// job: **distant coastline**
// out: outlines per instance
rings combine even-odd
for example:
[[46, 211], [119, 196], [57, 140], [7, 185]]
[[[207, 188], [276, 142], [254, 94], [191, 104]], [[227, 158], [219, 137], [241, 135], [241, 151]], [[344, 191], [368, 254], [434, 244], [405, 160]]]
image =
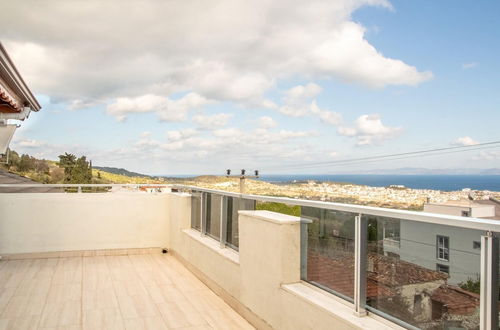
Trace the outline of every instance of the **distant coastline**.
[[406, 175], [398, 174], [399, 175], [377, 174], [353, 175], [342, 174], [336, 175], [307, 175], [262, 175], [260, 179], [267, 182], [279, 184], [291, 183], [305, 181], [348, 183], [378, 187], [387, 187], [393, 185], [400, 185], [414, 189], [427, 189], [447, 191], [455, 191], [467, 188], [475, 190], [481, 190], [500, 191], [500, 175], [440, 175], [436, 174], [428, 175], [414, 175], [410, 174]]

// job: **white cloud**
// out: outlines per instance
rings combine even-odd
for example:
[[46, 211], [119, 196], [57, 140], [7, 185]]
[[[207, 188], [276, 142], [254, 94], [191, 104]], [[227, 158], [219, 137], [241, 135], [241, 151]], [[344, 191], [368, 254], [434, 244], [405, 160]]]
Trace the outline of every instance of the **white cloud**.
[[186, 120], [189, 111], [210, 103], [211, 101], [195, 93], [190, 93], [179, 99], [173, 100], [167, 97], [150, 94], [132, 98], [124, 97], [117, 98], [115, 102], [107, 106], [106, 112], [114, 117], [119, 121], [124, 121], [127, 115], [133, 113], [138, 113], [155, 112], [161, 121], [176, 122]]
[[500, 160], [500, 151], [480, 151], [478, 155], [473, 159], [478, 160], [484, 160], [488, 161], [493, 160]]
[[329, 152], [328, 155], [333, 158], [335, 158], [339, 156], [339, 153], [335, 151], [331, 151], [333, 152]]
[[169, 141], [177, 141], [192, 137], [198, 134], [198, 133], [195, 129], [187, 128], [189, 129], [167, 131], [167, 137]]
[[314, 114], [318, 116], [322, 122], [332, 125], [337, 125], [341, 124], [342, 120], [342, 116], [338, 113], [326, 110], [324, 110], [320, 109], [317, 105], [316, 100], [315, 100], [311, 103], [311, 107], [310, 109], [312, 114]]
[[290, 89], [285, 92], [285, 103], [294, 103], [299, 102], [305, 99], [306, 100], [313, 98], [320, 94], [322, 90], [321, 86], [314, 83], [310, 83], [306, 85], [299, 85], [294, 87]]
[[[309, 160], [315, 152], [307, 143], [307, 138], [319, 134], [315, 131], [297, 131], [289, 130], [271, 131], [267, 129], [259, 128], [251, 130], [244, 130], [234, 127], [210, 131], [200, 131], [192, 130], [168, 131], [165, 140], [160, 139], [156, 140], [147, 132], [140, 134], [137, 140], [128, 147], [120, 150], [98, 153], [108, 161], [127, 157], [134, 160], [145, 159], [144, 154], [151, 161], [164, 161], [166, 165], [173, 164], [182, 172], [186, 162], [197, 164], [197, 160], [202, 159], [205, 161], [198, 167], [207, 173], [208, 168], [215, 168], [221, 171], [228, 167], [240, 168], [241, 164], [247, 166], [262, 161], [279, 160], [294, 162], [299, 156], [301, 160]], [[220, 166], [221, 155], [228, 155], [232, 157], [224, 157], [224, 169]]]
[[223, 129], [215, 130], [213, 134], [213, 135], [217, 137], [230, 138], [240, 136], [242, 135], [242, 133], [239, 129], [235, 128], [225, 128], [227, 129]]
[[476, 62], [468, 62], [470, 63], [466, 63], [462, 64], [462, 69], [471, 69], [476, 67], [480, 64]]
[[14, 145], [17, 146], [29, 148], [37, 148], [41, 147], [45, 145], [44, 143], [34, 139], [21, 139], [15, 141]]
[[[106, 104], [113, 103], [114, 98], [120, 98], [116, 103], [134, 104], [134, 98], [145, 96], [154, 103], [157, 95], [168, 96], [177, 92], [194, 93], [207, 99], [224, 100], [254, 106], [266, 102], [263, 95], [275, 86], [276, 82], [294, 78], [313, 80], [335, 78], [375, 87], [391, 85], [416, 85], [432, 77], [432, 73], [419, 71], [415, 67], [384, 55], [365, 40], [365, 28], [352, 20], [352, 12], [363, 6], [378, 6], [390, 9], [392, 5], [386, 0], [347, 0], [325, 1], [256, 0], [251, 2], [239, 0], [220, 0], [201, 2], [195, 0], [175, 1], [148, 0], [123, 4], [120, 0], [89, 1], [82, 5], [72, 3], [62, 6], [58, 0], [46, 1], [42, 7], [34, 0], [22, 1], [8, 1], [3, 4], [0, 25], [0, 37], [20, 70], [35, 93], [47, 95], [54, 101], [67, 101], [78, 107], [100, 102]], [[167, 121], [184, 119], [184, 114], [176, 115], [171, 109], [159, 116]], [[129, 112], [148, 112], [148, 105], [135, 105]], [[127, 111], [123, 110], [116, 116], [124, 120]], [[25, 15], [36, 7], [37, 15]]]
[[321, 91], [321, 87], [315, 84], [311, 83], [309, 84], [296, 86], [286, 91], [283, 99], [284, 105], [277, 109], [282, 113], [293, 117], [316, 116], [324, 123], [331, 125], [336, 126], [338, 134], [351, 137], [356, 137], [357, 140], [356, 145], [364, 145], [379, 144], [386, 140], [391, 139], [397, 136], [402, 132], [402, 128], [398, 127], [390, 127], [383, 125], [379, 114], [365, 114], [356, 119], [353, 126], [344, 125], [342, 115], [337, 112], [321, 109], [318, 105], [316, 99], [310, 100], [318, 96]]
[[468, 136], [463, 136], [465, 137], [460, 137], [452, 141], [450, 144], [454, 146], [470, 146], [475, 145], [480, 143]]
[[324, 123], [332, 125], [339, 125], [342, 121], [342, 117], [339, 113], [319, 108], [315, 99], [313, 99], [321, 93], [322, 88], [314, 83], [310, 83], [306, 85], [299, 85], [285, 91], [283, 101], [284, 104], [280, 107], [272, 107], [272, 109], [276, 109], [280, 112], [291, 117], [316, 116]]
[[380, 88], [389, 85], [407, 85], [414, 86], [432, 78], [433, 74], [429, 71], [419, 72], [415, 67], [407, 65], [402, 61], [385, 57], [364, 39], [365, 29], [360, 25], [350, 21], [340, 23], [336, 30], [331, 31], [325, 39], [315, 46], [311, 53], [311, 61], [313, 68], [319, 76], [336, 76], [348, 81], [357, 81], [376, 88]]
[[337, 129], [338, 133], [345, 136], [356, 137], [357, 141], [357, 145], [364, 145], [379, 144], [385, 140], [394, 138], [402, 132], [402, 128], [398, 127], [390, 127], [386, 126], [382, 123], [380, 115], [376, 114], [367, 115], [367, 114], [361, 116], [356, 119], [353, 126], [339, 126]]
[[277, 124], [275, 120], [271, 117], [267, 116], [261, 116], [258, 121], [258, 125], [260, 128], [267, 129], [273, 128], [277, 126]]
[[280, 112], [286, 115], [294, 117], [300, 117], [312, 114], [311, 113], [311, 99], [315, 97], [320, 93], [322, 89], [318, 84], [310, 83], [306, 85], [299, 85], [292, 88], [284, 92], [285, 96], [284, 95], [283, 101], [284, 105], [278, 108]]
[[304, 137], [313, 136], [318, 135], [318, 132], [314, 131], [296, 131], [284, 130], [280, 130], [277, 135], [277, 138], [282, 139], [286, 139]]
[[192, 117], [192, 121], [201, 129], [211, 130], [223, 127], [227, 125], [228, 121], [232, 118], [233, 114], [223, 113], [211, 115], [197, 115]]

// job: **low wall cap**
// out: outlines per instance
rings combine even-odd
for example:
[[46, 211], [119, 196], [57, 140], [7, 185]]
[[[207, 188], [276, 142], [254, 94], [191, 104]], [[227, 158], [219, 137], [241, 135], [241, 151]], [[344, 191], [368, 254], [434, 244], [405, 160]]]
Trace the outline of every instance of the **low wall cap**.
[[249, 216], [276, 223], [281, 224], [291, 224], [300, 223], [301, 218], [296, 216], [292, 216], [280, 213], [264, 210], [254, 210], [256, 211], [248, 210], [241, 210], [237, 212], [241, 215]]

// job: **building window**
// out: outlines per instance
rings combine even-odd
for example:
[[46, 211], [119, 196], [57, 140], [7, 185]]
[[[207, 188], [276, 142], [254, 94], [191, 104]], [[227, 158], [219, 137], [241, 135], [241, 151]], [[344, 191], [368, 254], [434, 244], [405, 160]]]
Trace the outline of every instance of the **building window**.
[[444, 273], [449, 274], [449, 266], [446, 265], [436, 264], [436, 269], [438, 272], [442, 272]]
[[449, 261], [449, 237], [441, 236], [437, 235], [437, 259], [442, 260]]
[[479, 241], [473, 241], [473, 249], [481, 249], [481, 242]]
[[470, 217], [470, 212], [468, 211], [462, 211], [462, 217]]

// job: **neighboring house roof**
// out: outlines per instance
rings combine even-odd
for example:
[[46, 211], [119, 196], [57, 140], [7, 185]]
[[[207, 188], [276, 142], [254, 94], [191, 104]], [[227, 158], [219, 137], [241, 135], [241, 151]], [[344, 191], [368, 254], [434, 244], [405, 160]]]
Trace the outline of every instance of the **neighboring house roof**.
[[398, 259], [376, 254], [369, 254], [368, 258], [369, 263], [373, 263], [373, 270], [369, 272], [369, 277], [380, 283], [389, 287], [397, 287], [406, 285], [439, 281], [446, 281], [448, 277], [447, 274], [437, 271], [428, 269], [415, 264]]
[[463, 200], [449, 200], [443, 203], [430, 203], [429, 205], [447, 206], [464, 207], [479, 207], [483, 205], [478, 204], [476, 199], [473, 201], [465, 199], [466, 200], [462, 199]]
[[[379, 298], [395, 296], [395, 290], [402, 286], [414, 284], [442, 281], [444, 284], [449, 275], [433, 270], [432, 270], [407, 262], [377, 254], [370, 253], [368, 256], [369, 266], [367, 278], [367, 298]], [[307, 264], [308, 280], [317, 282], [332, 289], [344, 295], [352, 297], [354, 292], [354, 261], [353, 256], [330, 257], [313, 251], [309, 251]]]
[[[310, 252], [308, 256], [307, 268], [308, 276], [308, 280], [316, 282], [333, 290], [341, 294], [349, 297], [353, 297], [354, 291], [354, 261], [353, 257], [330, 258], [330, 257], [312, 252]], [[393, 297], [396, 293], [389, 288], [378, 285], [373, 279], [369, 278], [367, 280], [367, 298], [371, 299], [385, 297]]]
[[431, 299], [440, 303], [446, 308], [446, 312], [450, 314], [457, 315], [468, 315], [472, 313], [479, 307], [480, 301], [480, 296], [477, 294], [461, 289], [461, 288], [448, 285], [443, 285], [432, 292]]
[[0, 112], [20, 112], [23, 107], [28, 107], [33, 111], [38, 111], [42, 108], [26, 84], [0, 41]]

